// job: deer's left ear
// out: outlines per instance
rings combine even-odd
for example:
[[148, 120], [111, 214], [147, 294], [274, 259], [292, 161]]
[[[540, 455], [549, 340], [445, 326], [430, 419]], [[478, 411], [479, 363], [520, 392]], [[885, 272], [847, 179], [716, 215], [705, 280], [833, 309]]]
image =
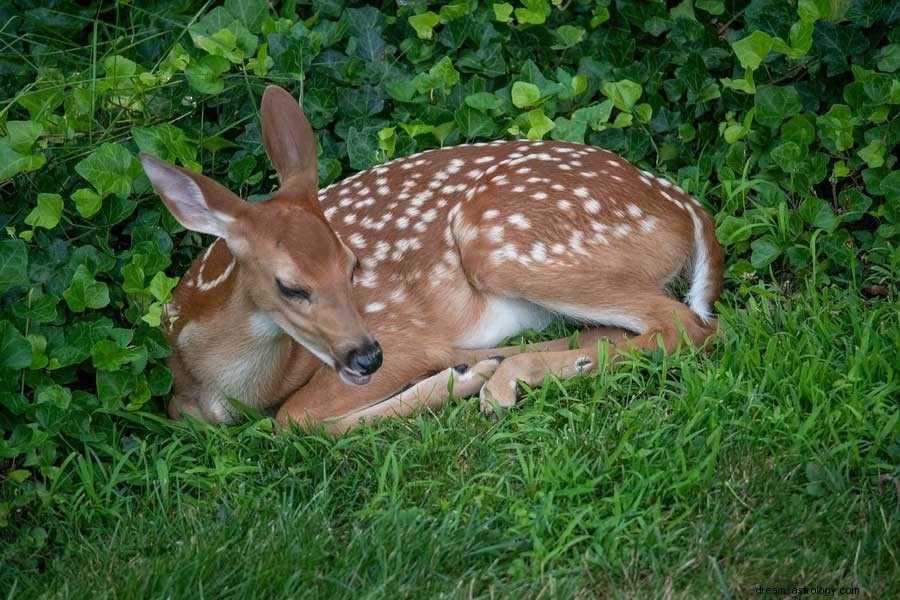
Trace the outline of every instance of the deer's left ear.
[[228, 226], [242, 215], [246, 209], [246, 204], [236, 195], [210, 178], [168, 163], [150, 154], [141, 152], [139, 156], [145, 171], [153, 186], [174, 217], [187, 229], [227, 239]]
[[288, 185], [308, 199], [312, 200], [316, 198], [318, 183], [317, 160], [317, 145], [314, 133], [297, 100], [281, 87], [270, 85], [265, 90], [261, 104], [262, 134], [266, 151], [279, 176], [282, 186]]

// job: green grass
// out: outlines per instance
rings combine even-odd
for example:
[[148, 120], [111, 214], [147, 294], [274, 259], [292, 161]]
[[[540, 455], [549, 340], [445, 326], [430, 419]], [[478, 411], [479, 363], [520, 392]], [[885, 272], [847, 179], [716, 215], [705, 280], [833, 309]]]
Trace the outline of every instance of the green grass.
[[520, 408], [496, 423], [480, 417], [475, 399], [458, 401], [439, 414], [386, 423], [334, 439], [321, 433], [273, 432], [270, 420], [217, 429], [195, 424], [174, 425], [146, 412], [126, 417], [105, 444], [74, 448], [52, 481], [5, 486], [6, 502], [39, 486], [43, 505], [10, 513], [10, 525], [0, 531], [0, 587], [10, 597], [81, 598], [130, 597], [176, 598], [373, 597], [613, 597], [622, 598], [755, 597], [755, 586], [859, 586], [862, 597], [887, 598], [900, 596], [900, 375], [896, 366], [900, 341], [900, 304], [860, 298], [853, 290], [828, 288], [784, 298], [759, 287], [722, 314], [724, 338], [710, 357], [693, 352], [636, 356], [613, 373], [564, 383], [552, 381], [532, 392]]

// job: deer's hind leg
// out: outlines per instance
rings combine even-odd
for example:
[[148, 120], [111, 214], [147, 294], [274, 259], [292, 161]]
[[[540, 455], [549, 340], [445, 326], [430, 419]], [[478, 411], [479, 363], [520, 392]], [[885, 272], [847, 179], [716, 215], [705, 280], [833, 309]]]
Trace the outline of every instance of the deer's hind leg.
[[[580, 349], [522, 354], [510, 357], [502, 363], [491, 378], [481, 389], [481, 410], [487, 414], [498, 408], [508, 408], [514, 406], [517, 400], [519, 381], [531, 386], [540, 384], [548, 373], [563, 379], [567, 379], [579, 374], [597, 373], [601, 362], [596, 344], [593, 348], [582, 345]], [[682, 338], [682, 330], [689, 342], [696, 346], [702, 346], [716, 330], [716, 321], [703, 322], [687, 305], [660, 294], [633, 305], [634, 314], [644, 326], [639, 335], [612, 344], [609, 360], [614, 363], [625, 353], [632, 350], [647, 351], [661, 346], [670, 354], [677, 349]]]

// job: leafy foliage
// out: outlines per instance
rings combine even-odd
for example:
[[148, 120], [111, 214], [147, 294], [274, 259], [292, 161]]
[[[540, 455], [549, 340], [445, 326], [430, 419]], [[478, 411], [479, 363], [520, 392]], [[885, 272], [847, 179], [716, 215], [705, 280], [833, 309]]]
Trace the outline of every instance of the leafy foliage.
[[[0, 222], [5, 226], [0, 252], [0, 455], [24, 473], [52, 481], [66, 443], [109, 444], [118, 418], [133, 411], [158, 410], [153, 400], [169, 393], [172, 376], [163, 363], [169, 351], [158, 328], [162, 306], [203, 239], [180, 229], [154, 196], [135, 156], [142, 149], [224, 181], [252, 201], [266, 196], [276, 184], [261, 145], [257, 108], [263, 86], [274, 81], [295, 91], [319, 136], [321, 183], [416, 150], [502, 136], [582, 141], [609, 149], [645, 168], [667, 172], [716, 211], [719, 237], [728, 250], [731, 290], [742, 295], [762, 276], [814, 275], [818, 280], [877, 278], [900, 267], [900, 173], [896, 166], [900, 132], [900, 8], [897, 1], [851, 2], [755, 0], [748, 5], [717, 0], [687, 0], [669, 9], [662, 0], [486, 3], [458, 0], [437, 7], [420, 0], [374, 6], [337, 0], [271, 3], [260, 0], [230, 0], [206, 11], [196, 2], [74, 3], [67, 0], [15, 0], [0, 5], [6, 43], [0, 61], [0, 194]], [[25, 505], [39, 495], [35, 488], [15, 501]]]

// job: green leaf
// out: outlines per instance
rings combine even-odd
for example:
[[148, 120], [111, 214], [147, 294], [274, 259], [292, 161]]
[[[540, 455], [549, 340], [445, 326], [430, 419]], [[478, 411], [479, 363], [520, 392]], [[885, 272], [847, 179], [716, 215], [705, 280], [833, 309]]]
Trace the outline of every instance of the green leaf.
[[76, 209], [81, 216], [88, 219], [98, 212], [102, 205], [102, 198], [95, 192], [88, 188], [81, 188], [72, 193], [72, 199], [75, 203]]
[[427, 12], [409, 17], [408, 22], [413, 28], [420, 39], [432, 39], [434, 27], [439, 23], [439, 16], [431, 10]]
[[8, 133], [10, 147], [15, 151], [21, 153], [28, 153], [43, 131], [42, 125], [34, 121], [8, 121], [6, 125]]
[[158, 271], [153, 277], [148, 288], [153, 297], [160, 302], [168, 302], [171, 298], [171, 292], [176, 286], [179, 280], [177, 277], [167, 277], [162, 271]]
[[102, 370], [112, 371], [117, 370], [124, 365], [138, 360], [143, 355], [138, 350], [134, 349], [125, 348], [121, 346], [116, 342], [111, 340], [99, 340], [93, 344], [91, 351], [92, 363], [95, 368]]
[[465, 101], [466, 104], [471, 107], [484, 112], [485, 111], [495, 109], [500, 107], [502, 103], [502, 100], [494, 94], [487, 92], [477, 92], [477, 93], [466, 96]]
[[516, 8], [514, 12], [519, 23], [524, 24], [543, 24], [551, 12], [550, 3], [546, 0], [522, 0], [523, 8]]
[[518, 81], [512, 84], [511, 93], [512, 103], [518, 108], [526, 108], [536, 105], [540, 99], [540, 89], [535, 84]]
[[572, 115], [572, 120], [583, 122], [593, 129], [598, 130], [609, 121], [613, 107], [613, 101], [608, 99], [602, 102], [578, 109]]
[[9, 321], [0, 321], [0, 368], [11, 370], [20, 370], [28, 368], [31, 364], [31, 344]]
[[825, 141], [831, 142], [837, 151], [843, 151], [853, 147], [853, 131], [856, 120], [853, 116], [849, 107], [841, 104], [835, 104], [825, 114], [818, 117], [816, 123], [819, 130], [820, 137]]
[[98, 370], [96, 374], [96, 380], [97, 396], [107, 410], [114, 410], [120, 408], [120, 402], [124, 399], [136, 389], [136, 379], [134, 375], [127, 370], [120, 370], [112, 371]]
[[268, 4], [266, 0], [226, 0], [224, 6], [227, 11], [244, 25], [248, 29], [253, 32], [260, 32], [264, 21], [268, 15]]
[[779, 126], [781, 122], [799, 113], [801, 109], [801, 100], [797, 91], [791, 86], [770, 86], [759, 88], [755, 97], [756, 121], [765, 126], [772, 128]]
[[551, 48], [558, 50], [562, 50], [570, 48], [581, 42], [584, 38], [585, 32], [583, 28], [570, 25], [563, 25], [556, 29], [554, 33], [558, 41]]
[[877, 65], [878, 69], [884, 72], [892, 73], [899, 69], [900, 69], [900, 43], [892, 43], [882, 48], [879, 52]]
[[753, 267], [759, 270], [763, 269], [776, 259], [781, 254], [782, 250], [773, 237], [768, 235], [750, 242], [752, 251], [751, 258], [751, 263]]
[[140, 162], [123, 145], [114, 143], [103, 143], [87, 157], [75, 165], [75, 171], [95, 187], [101, 198], [111, 194], [123, 199], [127, 199], [132, 190], [132, 184], [143, 172]]
[[547, 117], [541, 109], [535, 109], [526, 114], [530, 128], [526, 135], [528, 139], [535, 140], [541, 139], [556, 126], [553, 120]]
[[884, 195], [888, 202], [895, 203], [900, 203], [900, 171], [894, 171], [882, 179], [880, 186], [880, 192]]
[[507, 23], [511, 21], [514, 7], [508, 3], [494, 3], [492, 6], [495, 20], [500, 22]]
[[454, 114], [456, 123], [459, 125], [462, 136], [469, 139], [480, 137], [488, 137], [492, 136], [496, 129], [495, 121], [489, 116], [478, 110], [466, 105], [462, 105]]
[[4, 240], [0, 240], [0, 295], [6, 292], [10, 287], [17, 286], [26, 285], [29, 281], [27, 273], [28, 261], [28, 256], [25, 244], [22, 240], [14, 239], [8, 239]]
[[141, 151], [150, 153], [164, 160], [171, 162], [177, 161], [193, 170], [200, 171], [200, 165], [195, 161], [197, 153], [197, 145], [191, 142], [180, 128], [168, 123], [164, 123], [148, 128], [133, 128], [131, 132], [136, 144]]
[[800, 216], [805, 222], [814, 227], [829, 231], [834, 227], [838, 219], [830, 205], [822, 199], [811, 196], [808, 196], [803, 202], [798, 210]]
[[767, 34], [758, 30], [752, 32], [747, 36], [732, 44], [732, 48], [740, 63], [743, 68], [753, 70], [757, 69], [763, 60], [773, 48], [773, 39]]
[[622, 111], [630, 112], [642, 94], [642, 89], [641, 85], [630, 80], [626, 79], [615, 82], [603, 82], [600, 87], [601, 92], [611, 100], [616, 108]]
[[14, 150], [11, 145], [8, 137], [0, 140], [0, 182], [7, 180], [20, 173], [33, 171], [42, 167], [45, 163], [46, 159], [43, 153], [25, 154], [20, 153]]
[[587, 129], [587, 125], [584, 121], [580, 121], [563, 117], [557, 117], [554, 122], [555, 125], [551, 133], [551, 137], [556, 140], [573, 142], [578, 143], [584, 143], [584, 137]]
[[185, 70], [185, 77], [193, 88], [202, 93], [212, 95], [220, 94], [224, 90], [225, 84], [219, 77], [230, 69], [230, 64], [228, 60], [219, 56], [207, 55], [196, 62], [192, 62]]
[[884, 165], [885, 161], [884, 159], [886, 151], [885, 143], [879, 139], [873, 139], [869, 144], [859, 150], [857, 153], [866, 163], [869, 168], [878, 168]]
[[48, 229], [53, 229], [59, 222], [61, 218], [63, 207], [63, 198], [58, 194], [40, 193], [37, 198], [37, 204], [25, 218], [25, 223], [33, 228], [41, 227]]
[[712, 15], [717, 16], [723, 14], [725, 10], [724, 0], [696, 0], [695, 5], [697, 9], [702, 10]]
[[802, 159], [805, 154], [797, 143], [789, 141], [781, 144], [771, 151], [771, 157], [782, 170], [788, 173], [795, 173], [803, 167]]
[[110, 300], [107, 284], [96, 281], [89, 271], [86, 265], [82, 264], [75, 270], [70, 286], [62, 293], [70, 309], [74, 312], [82, 312], [88, 308], [97, 309], [107, 306]]

